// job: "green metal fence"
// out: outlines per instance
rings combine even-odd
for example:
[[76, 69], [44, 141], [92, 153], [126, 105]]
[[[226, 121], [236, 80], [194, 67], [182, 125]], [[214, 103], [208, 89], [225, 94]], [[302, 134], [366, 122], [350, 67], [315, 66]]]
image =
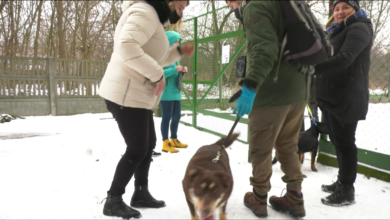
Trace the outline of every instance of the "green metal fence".
[[[233, 93], [240, 89], [238, 85], [239, 80], [235, 76], [236, 61], [238, 56], [245, 55], [246, 51], [244, 34], [242, 28], [228, 8], [224, 7], [214, 11], [186, 20], [181, 32], [184, 42], [191, 42], [195, 44], [195, 52], [192, 58], [182, 59], [181, 64], [189, 67], [189, 73], [185, 75], [182, 105], [183, 112], [182, 123], [193, 126], [201, 130], [221, 136], [227, 134], [235, 119], [232, 108], [235, 105], [228, 104], [228, 100]], [[389, 84], [390, 78], [389, 53], [383, 53], [385, 45], [375, 44], [372, 54], [372, 61], [370, 71], [370, 87], [371, 97], [370, 112], [366, 121], [360, 123], [357, 133], [357, 146], [368, 149], [359, 149], [359, 173], [385, 180], [390, 181], [390, 140], [387, 136], [390, 119], [390, 101]], [[332, 166], [336, 164], [334, 148], [326, 135], [322, 135], [320, 141], [320, 154], [317, 162]], [[248, 119], [242, 118], [236, 130], [241, 132], [240, 141], [248, 143]], [[222, 49], [223, 45], [230, 45], [230, 59], [228, 64], [221, 64]], [[375, 136], [375, 141], [370, 144], [372, 136]], [[371, 144], [377, 145], [373, 150]], [[385, 120], [385, 123], [381, 122], [381, 118]], [[218, 23], [212, 23], [215, 19]], [[305, 119], [307, 125], [309, 119]]]
[[[227, 135], [236, 117], [232, 113], [232, 104], [227, 103], [229, 99], [239, 88], [238, 83], [240, 79], [235, 78], [236, 64], [237, 57], [245, 54], [245, 45], [246, 41], [242, 30], [238, 22], [233, 19], [234, 16], [227, 7], [223, 7], [214, 11], [192, 18], [186, 21], [181, 34], [185, 42], [195, 44], [195, 50], [193, 58], [186, 58], [181, 61], [181, 64], [187, 66], [189, 70], [184, 79], [183, 92], [182, 107], [185, 117], [182, 117], [182, 123], [193, 126], [197, 128], [220, 136]], [[241, 133], [239, 140], [245, 143], [248, 141], [247, 137], [248, 131], [247, 124], [248, 120], [243, 117], [235, 130]], [[230, 45], [229, 62], [225, 63], [222, 62], [222, 47]], [[214, 21], [219, 18], [225, 21], [222, 23], [214, 23], [209, 21]], [[214, 111], [215, 107], [219, 111]]]

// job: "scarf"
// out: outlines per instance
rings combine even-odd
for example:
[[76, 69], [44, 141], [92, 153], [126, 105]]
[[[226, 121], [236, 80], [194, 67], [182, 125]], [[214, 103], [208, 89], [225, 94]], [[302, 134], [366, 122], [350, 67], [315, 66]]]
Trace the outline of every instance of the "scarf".
[[366, 12], [362, 9], [361, 9], [348, 18], [343, 21], [339, 23], [334, 23], [330, 25], [326, 28], [327, 31], [330, 36], [334, 36], [341, 32], [344, 28], [353, 22], [359, 19], [366, 18], [368, 17]]

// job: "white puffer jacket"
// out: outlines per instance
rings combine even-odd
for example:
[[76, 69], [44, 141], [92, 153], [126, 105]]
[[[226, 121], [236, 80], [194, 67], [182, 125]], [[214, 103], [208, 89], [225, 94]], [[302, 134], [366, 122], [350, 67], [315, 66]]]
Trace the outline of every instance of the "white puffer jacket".
[[99, 88], [98, 94], [103, 98], [122, 106], [128, 107], [150, 109], [155, 109], [160, 102], [161, 96], [154, 95], [155, 82], [159, 81], [164, 75], [163, 67], [171, 64], [180, 59], [180, 54], [177, 48], [169, 48], [169, 43], [163, 26], [160, 22], [157, 13], [153, 7], [144, 1], [125, 1], [122, 5], [123, 13], [119, 21], [115, 31], [114, 42], [114, 50], [106, 71]]

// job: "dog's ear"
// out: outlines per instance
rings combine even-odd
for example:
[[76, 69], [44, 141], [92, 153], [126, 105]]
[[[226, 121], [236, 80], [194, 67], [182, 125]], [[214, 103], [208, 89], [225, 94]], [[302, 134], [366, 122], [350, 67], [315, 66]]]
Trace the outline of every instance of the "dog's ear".
[[239, 134], [240, 133], [235, 133], [231, 135], [226, 144], [225, 145], [225, 141], [227, 137], [223, 137], [218, 141], [214, 144], [216, 144], [220, 146], [224, 146], [226, 148], [228, 147], [238, 138]]
[[229, 188], [227, 187], [231, 186], [232, 182], [232, 178], [224, 172], [218, 171], [216, 171], [215, 174], [215, 176], [221, 180], [222, 184], [222, 186], [225, 188]]

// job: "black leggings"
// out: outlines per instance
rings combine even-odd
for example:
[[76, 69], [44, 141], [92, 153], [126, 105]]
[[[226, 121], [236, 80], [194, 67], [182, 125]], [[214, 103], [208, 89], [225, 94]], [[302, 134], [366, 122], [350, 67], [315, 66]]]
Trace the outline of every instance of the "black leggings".
[[118, 124], [119, 129], [124, 139], [127, 146], [125, 154], [122, 157], [117, 166], [110, 190], [111, 195], [115, 196], [119, 196], [125, 193], [125, 189], [134, 174], [135, 180], [135, 186], [141, 186], [148, 185], [148, 179], [149, 171], [153, 150], [156, 145], [156, 136], [153, 117], [153, 113], [151, 110], [126, 107], [122, 107], [115, 103], [106, 100], [107, 109], [111, 112]]
[[338, 119], [334, 115], [330, 113], [325, 109], [321, 109], [326, 127], [329, 133], [330, 140], [335, 147], [336, 153], [339, 169], [339, 173], [338, 180], [342, 183], [348, 185], [353, 185], [356, 179], [357, 173], [357, 165], [358, 161], [357, 152], [357, 147], [355, 143], [355, 135], [357, 127], [358, 122], [349, 123], [345, 124], [340, 123]]

